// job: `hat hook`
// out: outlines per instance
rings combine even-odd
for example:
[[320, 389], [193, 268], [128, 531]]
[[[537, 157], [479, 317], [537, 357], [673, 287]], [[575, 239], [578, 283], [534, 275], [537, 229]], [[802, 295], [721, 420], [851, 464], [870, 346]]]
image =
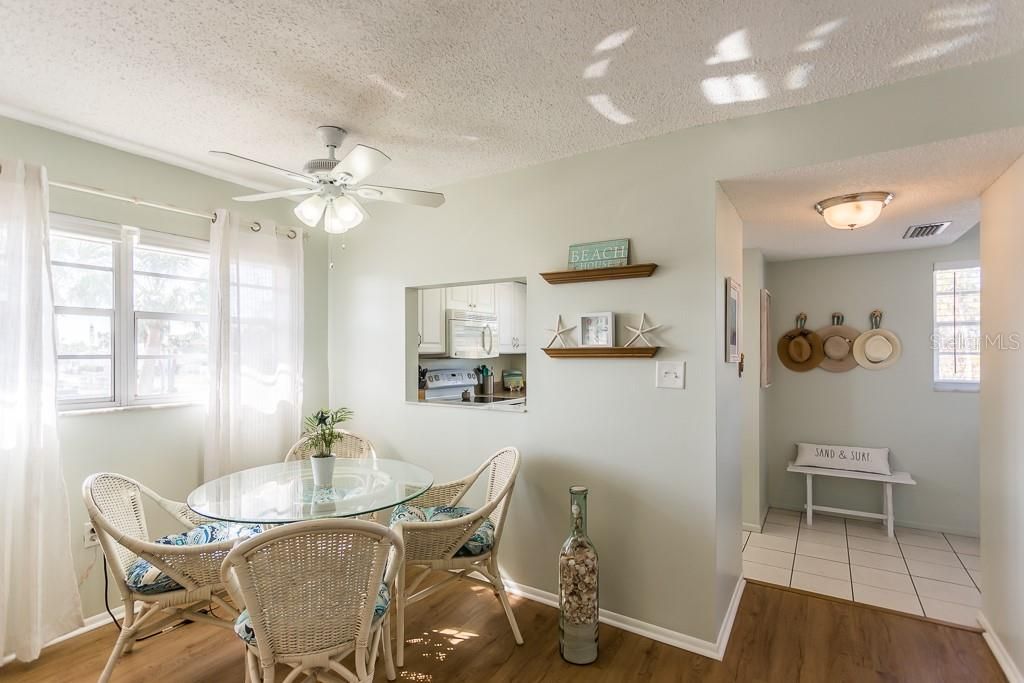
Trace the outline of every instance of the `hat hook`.
[[845, 319], [843, 314], [839, 312], [834, 312], [832, 315], [832, 326], [838, 326], [843, 325]]
[[870, 321], [872, 329], [879, 329], [881, 325], [882, 316], [883, 314], [881, 310], [876, 309], [870, 313]]
[[802, 329], [805, 327], [807, 320], [807, 313], [802, 312], [797, 315], [796, 320], [796, 324], [797, 328]]

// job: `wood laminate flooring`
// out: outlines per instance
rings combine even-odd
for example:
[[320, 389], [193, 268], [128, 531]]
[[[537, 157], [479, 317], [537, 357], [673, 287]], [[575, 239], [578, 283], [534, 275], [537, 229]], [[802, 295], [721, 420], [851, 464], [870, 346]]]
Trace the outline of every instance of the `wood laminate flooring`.
[[[533, 681], [616, 683], [624, 681], [742, 683], [874, 681], [899, 682], [1004, 681], [1003, 673], [978, 632], [842, 601], [748, 581], [740, 606], [724, 662], [718, 662], [602, 624], [600, 658], [590, 666], [573, 666], [559, 659], [557, 610], [528, 600], [512, 598], [526, 644], [516, 647], [499, 603], [487, 590], [468, 585], [453, 585], [410, 608], [405, 665], [397, 680], [418, 683]], [[232, 632], [203, 624], [189, 624], [136, 645], [135, 651], [121, 660], [114, 672], [112, 682], [210, 683], [243, 682], [243, 647]], [[0, 669], [2, 683], [95, 682], [117, 634], [112, 624], [48, 648], [38, 661], [28, 664], [14, 662]], [[383, 660], [379, 661], [375, 682], [384, 681]]]

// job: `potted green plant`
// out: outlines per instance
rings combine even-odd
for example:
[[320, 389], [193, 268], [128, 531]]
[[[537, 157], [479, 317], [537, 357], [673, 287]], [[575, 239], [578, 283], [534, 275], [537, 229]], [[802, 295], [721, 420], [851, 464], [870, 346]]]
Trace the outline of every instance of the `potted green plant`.
[[334, 410], [322, 409], [305, 418], [305, 430], [304, 435], [307, 446], [312, 450], [311, 461], [315, 488], [325, 488], [332, 486], [335, 460], [332, 450], [334, 444], [342, 440], [344, 435], [336, 430], [337, 426], [351, 419], [353, 413], [350, 409], [342, 407]]

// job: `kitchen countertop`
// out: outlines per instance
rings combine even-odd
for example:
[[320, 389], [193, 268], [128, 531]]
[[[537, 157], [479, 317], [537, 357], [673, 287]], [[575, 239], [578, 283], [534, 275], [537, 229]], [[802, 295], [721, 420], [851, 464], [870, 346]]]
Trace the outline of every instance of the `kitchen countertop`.
[[519, 391], [500, 390], [496, 390], [491, 394], [486, 394], [479, 392], [475, 395], [480, 396], [492, 396], [496, 398], [507, 399], [526, 398], [527, 393], [525, 388]]
[[421, 405], [432, 405], [483, 410], [498, 410], [512, 412], [526, 412], [526, 405], [525, 401], [527, 397], [525, 388], [520, 391], [512, 391], [502, 390], [489, 394], [477, 393], [476, 396], [489, 396], [499, 399], [509, 401], [522, 399], [513, 403], [476, 403], [457, 401], [429, 401], [423, 398], [411, 402]]

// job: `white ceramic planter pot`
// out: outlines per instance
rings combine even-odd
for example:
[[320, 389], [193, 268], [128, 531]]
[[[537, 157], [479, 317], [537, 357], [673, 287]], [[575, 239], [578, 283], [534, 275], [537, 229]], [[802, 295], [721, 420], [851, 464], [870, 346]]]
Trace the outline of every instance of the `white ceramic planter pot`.
[[335, 463], [335, 458], [333, 455], [328, 457], [314, 457], [310, 458], [313, 474], [314, 484], [315, 488], [328, 488], [332, 486]]

